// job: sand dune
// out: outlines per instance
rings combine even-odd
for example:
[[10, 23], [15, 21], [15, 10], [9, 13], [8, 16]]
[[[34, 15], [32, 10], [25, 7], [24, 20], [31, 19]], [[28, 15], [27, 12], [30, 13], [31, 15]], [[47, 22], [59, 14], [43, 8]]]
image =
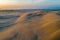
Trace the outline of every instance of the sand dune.
[[[24, 13], [16, 20], [15, 25], [12, 26], [8, 28], [3, 30], [3, 31], [0, 32], [0, 40], [60, 40], [60, 20], [58, 14], [57, 16], [58, 11], [52, 11], [47, 13], [47, 12], [44, 14], [39, 12], [41, 11], [33, 11], [35, 12], [30, 12]], [[27, 19], [30, 18], [29, 20]], [[44, 11], [43, 10], [43, 12], [44, 12]]]

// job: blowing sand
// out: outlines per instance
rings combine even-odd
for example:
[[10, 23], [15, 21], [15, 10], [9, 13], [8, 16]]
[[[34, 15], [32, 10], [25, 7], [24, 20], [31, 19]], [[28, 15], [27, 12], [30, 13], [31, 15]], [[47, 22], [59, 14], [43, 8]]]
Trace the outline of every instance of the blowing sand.
[[[58, 11], [54, 11], [47, 13], [44, 15], [41, 16], [43, 17], [39, 16], [37, 17], [37, 15], [42, 14], [38, 12], [38, 14], [36, 13], [32, 13], [32, 15], [31, 19], [27, 20], [28, 16], [30, 13], [28, 13], [28, 12], [23, 14], [16, 20], [15, 25], [12, 26], [0, 32], [0, 40], [60, 40], [60, 20], [58, 14], [57, 16]], [[37, 18], [35, 18], [36, 16]], [[35, 16], [34, 17], [34, 15], [35, 15]]]

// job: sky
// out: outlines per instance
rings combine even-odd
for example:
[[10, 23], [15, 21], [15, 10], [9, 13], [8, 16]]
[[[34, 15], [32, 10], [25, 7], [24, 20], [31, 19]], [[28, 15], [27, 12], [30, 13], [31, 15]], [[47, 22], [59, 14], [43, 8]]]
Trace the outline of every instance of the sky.
[[40, 9], [51, 8], [51, 9], [54, 8], [59, 9], [60, 7], [60, 0], [0, 0], [0, 9]]

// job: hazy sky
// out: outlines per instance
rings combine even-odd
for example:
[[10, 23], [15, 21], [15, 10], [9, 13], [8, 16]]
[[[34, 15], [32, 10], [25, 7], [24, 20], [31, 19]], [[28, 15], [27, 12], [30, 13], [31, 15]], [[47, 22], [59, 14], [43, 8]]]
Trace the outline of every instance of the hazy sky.
[[45, 8], [54, 7], [52, 8], [56, 7], [60, 7], [60, 0], [0, 0], [0, 8], [3, 9], [7, 9], [11, 8], [9, 9], [15, 8], [13, 9], [18, 8], [23, 9], [28, 8], [26, 9], [32, 8], [30, 9], [34, 8], [32, 9], [39, 8]]

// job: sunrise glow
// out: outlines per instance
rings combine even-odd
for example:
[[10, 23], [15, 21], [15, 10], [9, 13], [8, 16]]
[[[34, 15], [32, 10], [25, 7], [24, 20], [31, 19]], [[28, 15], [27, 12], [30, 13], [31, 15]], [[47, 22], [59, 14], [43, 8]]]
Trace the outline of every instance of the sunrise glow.
[[0, 0], [0, 9], [4, 9], [15, 8], [13, 9], [18, 8], [22, 9], [27, 8], [43, 8], [53, 6], [51, 5], [56, 6], [56, 5], [59, 6], [60, 4], [60, 0]]

